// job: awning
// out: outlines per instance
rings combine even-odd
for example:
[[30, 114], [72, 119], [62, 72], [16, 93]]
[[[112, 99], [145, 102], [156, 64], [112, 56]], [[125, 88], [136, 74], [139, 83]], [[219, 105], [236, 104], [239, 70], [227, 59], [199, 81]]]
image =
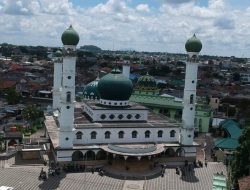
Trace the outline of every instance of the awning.
[[107, 152], [114, 154], [126, 156], [149, 156], [157, 154], [159, 154], [165, 150], [163, 145], [159, 144], [160, 145], [152, 144], [125, 144], [127, 145], [121, 144], [111, 144], [107, 145], [104, 145], [100, 147], [102, 149]]

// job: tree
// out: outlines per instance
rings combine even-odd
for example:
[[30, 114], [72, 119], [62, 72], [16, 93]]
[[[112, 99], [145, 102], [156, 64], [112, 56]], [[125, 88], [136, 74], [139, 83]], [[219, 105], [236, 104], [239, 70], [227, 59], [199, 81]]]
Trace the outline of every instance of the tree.
[[22, 112], [23, 119], [24, 117], [27, 120], [32, 122], [33, 121], [34, 121], [39, 118], [43, 116], [43, 112], [38, 108], [37, 107], [36, 105], [30, 105], [26, 107]]
[[19, 103], [21, 99], [21, 95], [19, 93], [18, 94], [14, 88], [10, 88], [12, 89], [8, 89], [6, 93], [7, 93], [7, 97], [6, 97], [8, 104], [12, 105], [10, 104], [15, 104]]
[[236, 152], [234, 156], [234, 159], [231, 164], [231, 168], [232, 174], [231, 172], [232, 177], [232, 181], [234, 186], [237, 186], [237, 182], [240, 177], [246, 176], [250, 175], [250, 134], [250, 126], [246, 127], [245, 127], [243, 132], [240, 138], [239, 137], [239, 142], [240, 146], [238, 147]]
[[236, 73], [233, 73], [233, 80], [236, 81], [240, 81], [240, 77], [241, 78], [239, 73], [238, 72], [234, 72]]

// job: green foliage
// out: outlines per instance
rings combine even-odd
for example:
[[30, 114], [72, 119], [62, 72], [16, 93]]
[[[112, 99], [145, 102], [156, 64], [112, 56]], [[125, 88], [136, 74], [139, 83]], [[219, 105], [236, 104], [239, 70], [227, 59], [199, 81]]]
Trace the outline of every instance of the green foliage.
[[24, 117], [26, 120], [34, 122], [35, 121], [39, 118], [43, 116], [43, 112], [38, 108], [37, 109], [36, 105], [30, 105], [26, 107], [22, 112], [23, 119]]
[[18, 93], [17, 93], [15, 89], [11, 88], [12, 89], [9, 89], [6, 91], [7, 95], [6, 99], [7, 99], [8, 104], [10, 104], [10, 105], [19, 103], [21, 99], [21, 95]]
[[35, 126], [34, 126], [30, 128], [30, 132], [33, 133], [35, 133], [37, 131], [37, 127]]
[[235, 187], [236, 184], [237, 186], [237, 182], [239, 178], [245, 176], [250, 175], [250, 134], [250, 127], [248, 126], [249, 127], [245, 127], [242, 135], [239, 139], [240, 146], [237, 150], [234, 156], [235, 156], [235, 158], [232, 162], [231, 164], [232, 176], [232, 181]]
[[238, 72], [234, 72], [236, 73], [233, 73], [233, 80], [236, 81], [240, 81], [240, 77], [241, 78], [239, 73]]

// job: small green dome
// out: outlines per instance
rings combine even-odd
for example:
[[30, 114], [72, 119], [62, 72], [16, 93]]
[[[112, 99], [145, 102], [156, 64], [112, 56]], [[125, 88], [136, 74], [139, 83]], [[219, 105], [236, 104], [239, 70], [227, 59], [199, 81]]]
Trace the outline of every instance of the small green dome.
[[189, 39], [187, 41], [185, 45], [186, 51], [189, 52], [195, 52], [199, 53], [200, 52], [202, 48], [202, 44], [200, 40], [197, 38], [195, 34], [194, 33], [193, 37], [192, 37]]
[[62, 43], [65, 45], [77, 45], [79, 41], [79, 36], [77, 32], [76, 32], [72, 26], [71, 24], [70, 27], [64, 31], [61, 37]]
[[62, 57], [62, 52], [58, 49], [55, 53], [55, 57]]
[[86, 85], [85, 90], [84, 88], [83, 95], [84, 99], [90, 100], [91, 99], [98, 100], [100, 99], [100, 95], [98, 91], [98, 85], [99, 79], [95, 79], [97, 80], [93, 81]]
[[147, 72], [147, 74], [139, 78], [136, 85], [138, 87], [136, 88], [147, 89], [152, 89], [156, 88], [157, 85], [156, 82], [155, 78], [152, 76], [150, 76]]
[[133, 85], [131, 81], [131, 80], [126, 77], [117, 69], [113, 69], [110, 73], [101, 78], [98, 84], [98, 90], [100, 94], [100, 98], [104, 100], [123, 101], [127, 101], [130, 97], [132, 93], [133, 89]]

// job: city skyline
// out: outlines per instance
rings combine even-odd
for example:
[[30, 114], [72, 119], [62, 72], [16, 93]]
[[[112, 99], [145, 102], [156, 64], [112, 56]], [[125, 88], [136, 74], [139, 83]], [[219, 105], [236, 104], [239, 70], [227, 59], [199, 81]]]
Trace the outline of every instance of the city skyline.
[[184, 44], [187, 39], [195, 32], [203, 43], [204, 47], [200, 54], [245, 57], [250, 57], [250, 42], [246, 39], [250, 39], [250, 24], [248, 21], [250, 18], [250, 2], [243, 0], [240, 3], [232, 0], [147, 0], [110, 0], [106, 1], [102, 0], [62, 0], [59, 5], [57, 0], [35, 0], [9, 1], [3, 0], [0, 4], [1, 26], [0, 30], [1, 34], [0, 39], [0, 43], [10, 43], [20, 45], [28, 45], [61, 46], [61, 34], [71, 23], [80, 36], [79, 46], [87, 45], [91, 44], [96, 45], [106, 50], [117, 50], [126, 48], [130, 48], [139, 51], [155, 51], [177, 53], [185, 53]]

